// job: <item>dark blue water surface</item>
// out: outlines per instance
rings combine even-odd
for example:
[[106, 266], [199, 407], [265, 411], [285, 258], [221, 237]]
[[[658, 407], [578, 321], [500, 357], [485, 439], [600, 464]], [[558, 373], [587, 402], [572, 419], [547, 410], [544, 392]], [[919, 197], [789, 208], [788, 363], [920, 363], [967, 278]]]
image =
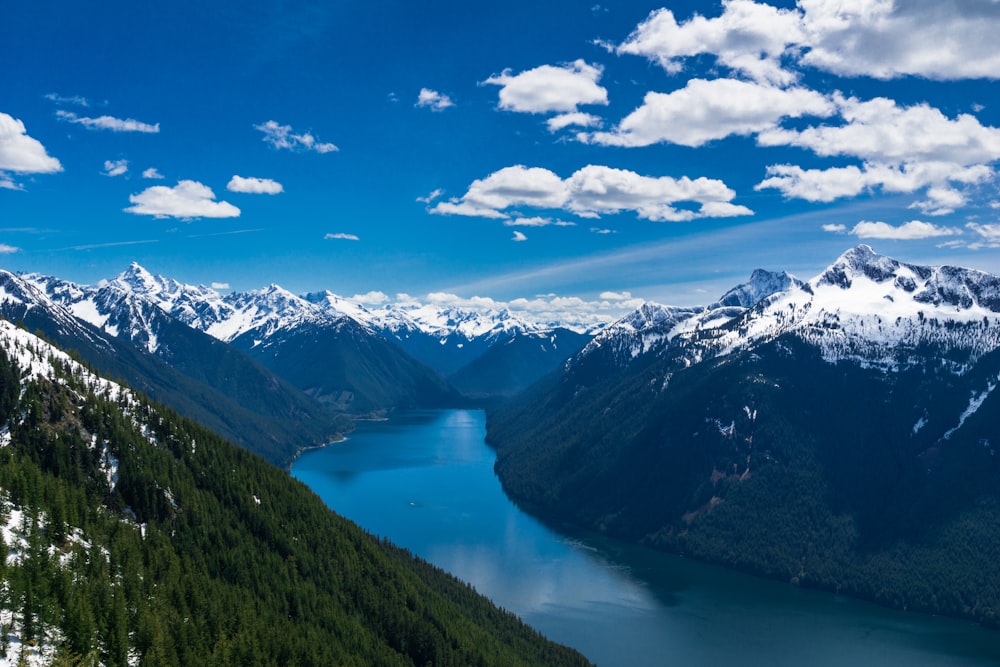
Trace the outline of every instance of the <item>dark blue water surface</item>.
[[485, 416], [479, 411], [448, 410], [404, 413], [387, 421], [362, 423], [348, 440], [305, 453], [292, 468], [292, 474], [315, 490], [330, 507], [371, 532], [387, 538], [474, 585], [476, 589], [556, 641], [575, 647], [601, 667], [659, 665], [875, 665], [1000, 665], [1000, 634], [967, 622], [888, 610], [860, 601], [756, 578], [599, 537], [570, 537], [551, 530], [517, 508], [503, 492], [493, 472], [494, 452], [484, 444]]

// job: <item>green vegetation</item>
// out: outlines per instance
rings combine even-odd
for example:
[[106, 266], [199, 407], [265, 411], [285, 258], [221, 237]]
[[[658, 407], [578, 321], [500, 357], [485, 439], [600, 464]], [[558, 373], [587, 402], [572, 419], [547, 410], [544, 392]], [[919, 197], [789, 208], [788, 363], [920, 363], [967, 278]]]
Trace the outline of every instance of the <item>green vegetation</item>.
[[7, 651], [16, 637], [22, 647], [50, 645], [57, 664], [168, 665], [584, 665], [583, 656], [549, 641], [451, 576], [370, 535], [329, 511], [318, 497], [278, 468], [149, 400], [106, 388], [95, 392], [93, 378], [76, 365], [49, 358], [53, 370], [49, 378], [23, 381], [16, 365], [0, 351], [0, 422], [9, 425], [9, 444], [0, 448], [0, 523], [8, 524], [14, 537], [0, 547], [2, 577], [0, 650]]
[[[489, 440], [498, 450], [497, 471], [508, 493], [526, 508], [550, 520], [568, 522], [630, 540], [798, 584], [844, 592], [895, 607], [968, 617], [992, 625], [1000, 624], [1000, 422], [1000, 395], [987, 389], [997, 384], [1000, 356], [993, 353], [960, 378], [929, 366], [890, 374], [848, 363], [828, 364], [809, 346], [789, 336], [757, 349], [684, 368], [683, 360], [648, 355], [624, 370], [587, 368], [552, 378], [489, 415]], [[960, 421], [973, 396], [984, 400], [977, 410]], [[902, 353], [932, 357], [918, 349]]]

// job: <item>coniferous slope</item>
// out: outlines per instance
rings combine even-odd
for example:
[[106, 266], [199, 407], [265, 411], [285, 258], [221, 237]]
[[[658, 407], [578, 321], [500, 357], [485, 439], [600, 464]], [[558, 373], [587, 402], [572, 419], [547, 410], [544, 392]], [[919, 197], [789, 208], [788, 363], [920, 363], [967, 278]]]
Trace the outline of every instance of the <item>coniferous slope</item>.
[[246, 354], [184, 324], [114, 282], [95, 290], [93, 314], [99, 313], [103, 330], [78, 317], [72, 308], [80, 306], [75, 298], [84, 288], [53, 278], [29, 280], [0, 270], [0, 314], [72, 351], [106, 376], [119, 378], [159, 401], [280, 466], [287, 466], [301, 449], [327, 442], [352, 427], [349, 420], [332, 412], [281, 379]]
[[498, 450], [497, 471], [506, 490], [523, 505], [548, 517], [788, 581], [842, 591], [898, 607], [966, 616], [991, 624], [1000, 623], [1000, 422], [1000, 345], [1000, 279], [976, 272], [905, 265], [858, 247], [808, 283], [787, 282], [743, 305], [720, 303], [705, 309], [647, 309], [609, 329], [557, 373], [489, 415], [489, 440]]
[[536, 665], [587, 664], [580, 655], [551, 643], [450, 576], [373, 537], [326, 509], [318, 497], [280, 470], [172, 412], [96, 376], [35, 337], [0, 320], [0, 523], [3, 539], [0, 660], [30, 664], [179, 665]]

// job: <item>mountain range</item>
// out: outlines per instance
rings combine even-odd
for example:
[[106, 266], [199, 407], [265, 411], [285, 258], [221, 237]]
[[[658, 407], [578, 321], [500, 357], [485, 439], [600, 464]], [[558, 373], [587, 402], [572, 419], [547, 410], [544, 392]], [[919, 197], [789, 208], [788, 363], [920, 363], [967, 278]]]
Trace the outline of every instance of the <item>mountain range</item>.
[[550, 376], [489, 414], [488, 439], [498, 452], [496, 470], [506, 490], [517, 502], [548, 519], [806, 585], [843, 591], [895, 606], [968, 616], [992, 624], [1000, 618], [1000, 569], [993, 555], [1000, 552], [1000, 427], [996, 387], [1000, 382], [1000, 278], [966, 268], [908, 265], [858, 245], [809, 281], [763, 270], [706, 307], [674, 308], [649, 304], [606, 328]]

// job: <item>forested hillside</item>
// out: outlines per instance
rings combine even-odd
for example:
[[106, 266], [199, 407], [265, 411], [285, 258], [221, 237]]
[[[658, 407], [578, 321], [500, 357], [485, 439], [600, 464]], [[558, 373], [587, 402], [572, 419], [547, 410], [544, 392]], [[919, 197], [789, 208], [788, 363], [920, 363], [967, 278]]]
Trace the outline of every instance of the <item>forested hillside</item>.
[[497, 471], [507, 492], [527, 508], [546, 517], [786, 581], [848, 593], [897, 607], [970, 617], [991, 625], [1000, 621], [1000, 473], [997, 379], [1000, 353], [993, 352], [962, 377], [926, 365], [892, 375], [851, 362], [827, 363], [816, 348], [788, 335], [766, 345], [689, 367], [668, 355], [639, 356], [630, 368], [587, 378], [581, 374], [552, 377], [489, 416], [489, 440], [498, 450]]
[[147, 399], [102, 380], [35, 337], [0, 320], [0, 436], [0, 516], [3, 525], [0, 660], [33, 664], [176, 665], [537, 665], [587, 664], [580, 655], [551, 643], [450, 576], [373, 537], [328, 510], [317, 497], [278, 468]]

